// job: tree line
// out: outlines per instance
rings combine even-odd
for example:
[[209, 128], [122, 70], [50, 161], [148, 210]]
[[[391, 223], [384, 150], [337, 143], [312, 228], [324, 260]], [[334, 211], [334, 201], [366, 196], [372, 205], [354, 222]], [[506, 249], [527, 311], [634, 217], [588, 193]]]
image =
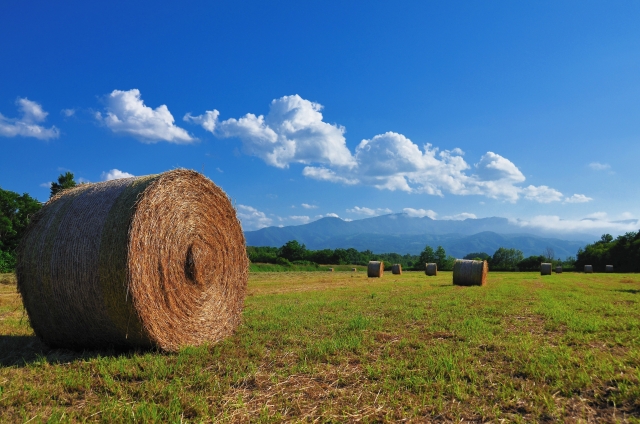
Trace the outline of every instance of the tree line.
[[578, 250], [576, 261], [576, 268], [579, 272], [584, 269], [584, 265], [592, 265], [594, 272], [605, 272], [605, 265], [613, 265], [615, 272], [640, 272], [640, 232], [627, 232], [626, 234], [621, 235], [614, 239], [612, 235], [608, 234], [601, 235], [601, 239]]
[[[5, 190], [0, 187], [0, 272], [10, 272], [14, 270], [16, 265], [16, 249], [21, 238], [30, 220], [31, 216], [41, 209], [42, 205], [38, 200], [25, 193], [21, 195], [13, 191]], [[50, 188], [50, 197], [65, 189], [76, 186], [73, 173], [67, 172], [58, 177], [57, 181], [52, 182]]]

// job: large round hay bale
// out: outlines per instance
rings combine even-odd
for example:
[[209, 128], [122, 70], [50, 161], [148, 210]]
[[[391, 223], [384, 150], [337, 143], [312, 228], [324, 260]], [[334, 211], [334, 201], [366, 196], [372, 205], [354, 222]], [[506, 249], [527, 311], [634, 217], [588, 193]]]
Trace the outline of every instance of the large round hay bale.
[[591, 265], [585, 265], [584, 268], [584, 273], [593, 273], [593, 266]]
[[550, 263], [541, 263], [541, 275], [551, 275], [552, 271], [552, 264]]
[[466, 260], [457, 259], [454, 264], [453, 271], [453, 285], [470, 286], [482, 286], [486, 284], [486, 278], [488, 271], [488, 265], [486, 261]]
[[367, 272], [367, 276], [369, 277], [378, 278], [383, 276], [384, 270], [384, 263], [381, 261], [370, 261], [368, 264]]
[[556, 266], [555, 268], [555, 272], [558, 273], [562, 273], [562, 266]]
[[437, 264], [435, 263], [427, 263], [426, 265], [425, 274], [428, 276], [437, 276]]
[[402, 274], [402, 268], [401, 264], [394, 264], [392, 267], [392, 274], [398, 274], [398, 275]]
[[18, 287], [32, 326], [37, 336], [52, 347], [83, 348], [119, 347], [124, 348], [157, 348], [173, 352], [183, 346], [217, 341], [232, 333], [240, 322], [248, 276], [248, 261], [243, 233], [232, 204], [224, 192], [211, 181], [197, 172], [179, 169], [161, 174], [82, 185], [62, 192], [47, 202], [33, 218], [18, 250]]
[[613, 273], [613, 265], [606, 265], [605, 270], [606, 273]]
[[352, 268], [351, 270], [352, 272], [356, 272], [357, 270], [357, 268]]

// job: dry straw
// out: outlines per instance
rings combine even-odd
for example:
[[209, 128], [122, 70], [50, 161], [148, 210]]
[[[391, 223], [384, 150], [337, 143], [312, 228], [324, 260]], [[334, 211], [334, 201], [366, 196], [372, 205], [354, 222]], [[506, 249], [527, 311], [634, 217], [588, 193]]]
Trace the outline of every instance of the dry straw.
[[609, 273], [613, 273], [613, 265], [606, 265], [605, 270], [605, 272]]
[[593, 269], [592, 265], [585, 265], [584, 268], [584, 273], [593, 273]]
[[425, 274], [428, 276], [437, 276], [437, 264], [435, 263], [427, 263], [426, 265]]
[[486, 261], [465, 260], [457, 259], [454, 264], [453, 271], [453, 285], [470, 286], [482, 286], [486, 284], [486, 278], [488, 271], [488, 266]]
[[551, 275], [552, 273], [552, 264], [550, 263], [541, 263], [541, 275]]
[[384, 265], [382, 261], [370, 261], [368, 264], [367, 273], [367, 277], [373, 277], [375, 278], [382, 277], [384, 272]]
[[18, 250], [18, 287], [32, 326], [37, 336], [52, 347], [81, 348], [117, 347], [128, 348], [157, 348], [173, 352], [183, 346], [217, 341], [231, 334], [240, 322], [248, 276], [248, 264], [243, 233], [232, 204], [224, 192], [211, 181], [197, 172], [179, 169], [162, 174], [83, 185], [64, 191], [48, 201], [32, 221]]
[[402, 273], [402, 268], [401, 264], [394, 264], [392, 267], [392, 274], [396, 274], [401, 275]]
[[557, 273], [562, 273], [562, 266], [556, 266], [555, 271]]

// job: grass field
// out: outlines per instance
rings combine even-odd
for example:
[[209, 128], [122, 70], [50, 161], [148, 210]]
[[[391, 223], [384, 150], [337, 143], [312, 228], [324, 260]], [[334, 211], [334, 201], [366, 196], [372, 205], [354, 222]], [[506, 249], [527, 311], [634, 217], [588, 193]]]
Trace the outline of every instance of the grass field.
[[325, 422], [448, 421], [539, 422], [640, 422], [640, 274], [563, 274], [542, 277], [535, 273], [490, 273], [487, 287], [452, 287], [450, 272], [429, 278], [415, 271], [398, 276], [386, 272], [382, 279], [366, 279], [366, 272], [331, 272], [251, 273], [243, 323], [235, 335], [218, 345], [184, 349], [175, 355], [152, 352], [75, 352], [47, 349], [36, 340], [23, 313], [12, 276], [0, 276], [0, 421], [15, 422], [155, 422], [252, 422], [313, 421]]

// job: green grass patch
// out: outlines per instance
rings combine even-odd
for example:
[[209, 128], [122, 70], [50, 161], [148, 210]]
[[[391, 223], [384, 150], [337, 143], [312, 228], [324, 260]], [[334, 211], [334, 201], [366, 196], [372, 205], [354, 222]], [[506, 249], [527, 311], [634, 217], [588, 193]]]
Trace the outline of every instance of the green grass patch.
[[532, 273], [490, 273], [486, 287], [453, 287], [448, 271], [431, 278], [416, 271], [369, 280], [364, 272], [349, 272], [341, 272], [252, 272], [242, 324], [234, 335], [216, 345], [184, 348], [178, 353], [89, 351], [50, 350], [38, 342], [25, 319], [12, 277], [0, 286], [0, 409], [3, 421], [60, 422], [91, 421], [114, 422], [216, 422], [345, 421], [383, 422], [407, 419], [415, 421], [502, 421], [510, 422], [615, 421], [640, 422], [640, 274], [563, 274], [543, 277]]

